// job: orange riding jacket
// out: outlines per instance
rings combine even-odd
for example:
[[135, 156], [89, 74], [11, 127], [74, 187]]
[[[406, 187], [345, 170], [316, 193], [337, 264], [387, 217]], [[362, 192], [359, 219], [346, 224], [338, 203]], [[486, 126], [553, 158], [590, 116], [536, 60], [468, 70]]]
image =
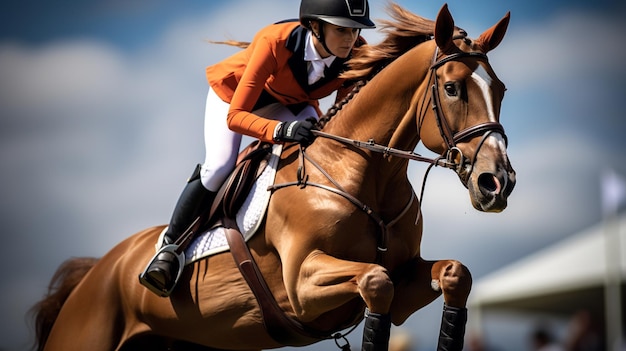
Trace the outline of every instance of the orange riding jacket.
[[[279, 121], [261, 117], [252, 113], [256, 109], [272, 103], [278, 102], [298, 112], [307, 104], [315, 107], [319, 115], [321, 115], [318, 99], [325, 97], [338, 90], [337, 100], [341, 98], [348, 92], [350, 87], [342, 87], [346, 81], [337, 77], [345, 68], [346, 59], [336, 58], [330, 67], [326, 68], [325, 77], [311, 85], [308, 84], [307, 63], [304, 59], [305, 42], [307, 30], [296, 21], [279, 23], [268, 26], [258, 32], [253, 39], [249, 47], [212, 66], [206, 68], [207, 80], [214, 91], [221, 99], [230, 104], [227, 120], [229, 128], [236, 132], [254, 137], [264, 141], [273, 142], [273, 133]], [[356, 46], [362, 45], [365, 41], [359, 36]]]

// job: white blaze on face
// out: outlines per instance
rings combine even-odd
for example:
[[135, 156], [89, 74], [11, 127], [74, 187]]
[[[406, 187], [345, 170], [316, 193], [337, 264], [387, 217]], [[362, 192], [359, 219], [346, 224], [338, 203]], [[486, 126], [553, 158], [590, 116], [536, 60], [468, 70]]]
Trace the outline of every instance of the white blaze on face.
[[[493, 102], [491, 92], [491, 87], [493, 80], [482, 65], [478, 65], [472, 74], [471, 77], [481, 90], [483, 94], [486, 105], [488, 117], [491, 122], [497, 122], [495, 112], [493, 109]], [[484, 142], [492, 144], [491, 146], [501, 150], [502, 155], [506, 155], [506, 143], [503, 137], [500, 133], [495, 132], [490, 134], [489, 138]]]

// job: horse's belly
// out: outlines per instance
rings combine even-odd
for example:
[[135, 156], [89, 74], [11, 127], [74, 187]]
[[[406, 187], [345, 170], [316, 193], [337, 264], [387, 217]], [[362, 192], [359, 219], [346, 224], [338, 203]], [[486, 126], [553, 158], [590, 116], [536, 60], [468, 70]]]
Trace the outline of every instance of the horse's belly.
[[187, 267], [178, 286], [171, 297], [171, 302], [175, 316], [168, 325], [164, 326], [167, 332], [185, 340], [219, 349], [247, 349], [270, 348], [278, 346], [267, 334], [263, 326], [262, 317], [255, 297], [235, 265], [230, 252], [226, 252], [195, 263]]

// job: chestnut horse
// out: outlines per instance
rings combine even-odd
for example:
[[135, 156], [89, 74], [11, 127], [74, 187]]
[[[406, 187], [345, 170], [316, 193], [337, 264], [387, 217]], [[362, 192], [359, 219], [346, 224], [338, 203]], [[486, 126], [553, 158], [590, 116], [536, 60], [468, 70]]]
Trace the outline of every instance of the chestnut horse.
[[[426, 261], [421, 256], [422, 220], [419, 201], [406, 175], [409, 159], [422, 159], [413, 152], [419, 141], [441, 157], [429, 162], [454, 169], [469, 192], [473, 206], [480, 211], [501, 212], [515, 183], [515, 174], [508, 160], [504, 130], [498, 121], [505, 88], [488, 63], [486, 53], [496, 47], [505, 35], [509, 14], [474, 40], [456, 26], [445, 4], [434, 21], [426, 20], [394, 4], [390, 5], [391, 20], [383, 21], [386, 37], [380, 44], [367, 46], [357, 53], [345, 77], [364, 80], [349, 102], [335, 106], [330, 116], [321, 117], [319, 138], [306, 149], [286, 144], [281, 158], [265, 222], [247, 245], [283, 314], [314, 334], [328, 336], [356, 325], [365, 317], [364, 350], [386, 350], [391, 323], [401, 325], [410, 315], [443, 294], [444, 304], [440, 350], [456, 350], [462, 348], [466, 306], [471, 286], [470, 270], [456, 260]], [[259, 304], [228, 251], [186, 266], [179, 285], [169, 298], [160, 298], [139, 284], [137, 276], [154, 254], [154, 246], [164, 226], [142, 230], [122, 242], [98, 260], [69, 260], [56, 274], [47, 298], [35, 306], [39, 350], [53, 351], [64, 350], [259, 350], [286, 346], [267, 332]], [[297, 346], [311, 344], [321, 339], [302, 334], [287, 344]]]

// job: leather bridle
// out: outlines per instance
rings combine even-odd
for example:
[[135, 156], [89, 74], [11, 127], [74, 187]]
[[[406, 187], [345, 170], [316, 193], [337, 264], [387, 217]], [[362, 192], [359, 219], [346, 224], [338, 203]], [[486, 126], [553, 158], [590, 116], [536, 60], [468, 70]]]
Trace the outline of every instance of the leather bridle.
[[[491, 121], [478, 124], [457, 132], [453, 133], [441, 107], [439, 92], [439, 84], [436, 74], [436, 70], [448, 62], [457, 60], [468, 57], [479, 60], [488, 61], [487, 55], [479, 52], [459, 52], [451, 54], [437, 60], [440, 48], [436, 48], [430, 70], [430, 76], [429, 81], [433, 82], [431, 86], [431, 95], [432, 107], [440, 134], [447, 148], [442, 155], [453, 167], [463, 183], [466, 187], [480, 149], [489, 135], [494, 132], [499, 133], [508, 145], [508, 141], [503, 126], [498, 122]], [[483, 135], [472, 157], [467, 164], [466, 159], [461, 150], [457, 147], [457, 143], [462, 142], [480, 135]], [[458, 163], [454, 160], [460, 159]], [[420, 129], [422, 117], [420, 120]]]

